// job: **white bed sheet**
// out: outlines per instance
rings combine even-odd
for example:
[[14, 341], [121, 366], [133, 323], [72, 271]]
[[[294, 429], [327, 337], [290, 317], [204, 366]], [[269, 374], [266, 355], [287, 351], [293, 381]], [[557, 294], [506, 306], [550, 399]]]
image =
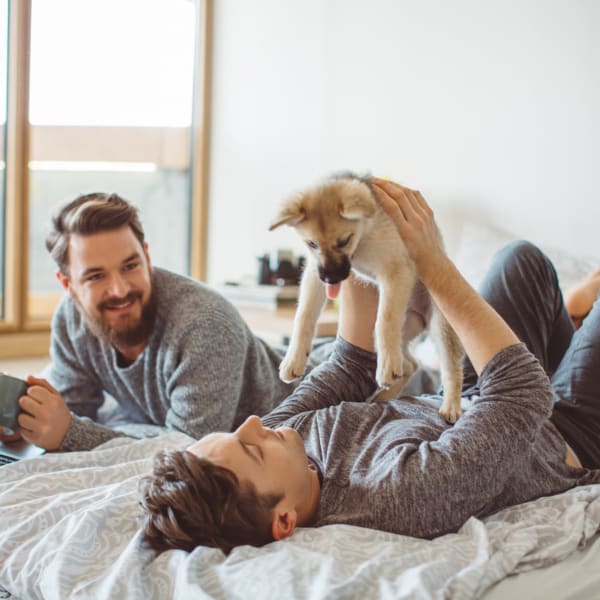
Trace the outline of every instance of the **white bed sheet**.
[[[470, 519], [458, 533], [431, 540], [423, 540], [348, 526], [300, 529], [292, 538], [260, 548], [239, 547], [226, 557], [216, 549], [198, 548], [193, 552], [171, 551], [157, 557], [142, 544], [139, 527], [138, 482], [141, 475], [149, 471], [152, 454], [161, 447], [185, 447], [191, 439], [181, 434], [171, 434], [159, 438], [142, 440], [116, 439], [91, 452], [47, 456], [3, 467], [0, 472], [0, 584], [17, 598], [108, 598], [294, 598], [479, 598], [498, 582], [513, 574], [562, 562], [593, 538], [600, 526], [600, 485], [581, 487], [565, 493], [508, 509], [484, 520]], [[488, 592], [492, 599], [500, 586]], [[591, 559], [599, 567], [597, 552]]]
[[600, 533], [596, 535], [583, 549], [574, 552], [565, 559], [550, 566], [542, 567], [512, 576], [508, 576], [489, 590], [484, 596], [484, 600], [505, 600], [509, 598], [517, 600], [523, 598], [530, 600], [547, 600], [551, 599], [572, 600], [589, 600], [600, 597]]

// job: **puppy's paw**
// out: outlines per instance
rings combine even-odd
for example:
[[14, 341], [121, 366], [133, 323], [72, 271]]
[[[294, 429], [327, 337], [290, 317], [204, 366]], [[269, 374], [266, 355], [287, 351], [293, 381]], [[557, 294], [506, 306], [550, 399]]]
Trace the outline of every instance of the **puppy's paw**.
[[307, 357], [306, 355], [299, 353], [292, 354], [288, 353], [284, 358], [279, 367], [279, 376], [281, 380], [287, 383], [291, 383], [300, 379], [304, 374], [306, 369]]
[[372, 402], [384, 402], [391, 399], [397, 398], [401, 391], [404, 387], [408, 381], [409, 377], [405, 375], [398, 379], [387, 389], [380, 389], [375, 392], [371, 399]]
[[461, 417], [462, 411], [460, 402], [460, 398], [456, 399], [450, 399], [444, 398], [443, 402], [439, 410], [439, 414], [448, 422], [453, 424]]
[[381, 387], [376, 393], [373, 400], [379, 402], [398, 397], [403, 388], [408, 382], [410, 378], [417, 368], [417, 364], [413, 357], [407, 353], [402, 356], [403, 366], [403, 372], [402, 376], [395, 378], [392, 384], [387, 387]]
[[376, 374], [376, 381], [379, 387], [384, 390], [388, 390], [393, 387], [396, 381], [404, 378], [405, 374], [405, 367], [407, 364], [401, 352], [393, 352], [391, 353], [381, 353], [378, 359]]

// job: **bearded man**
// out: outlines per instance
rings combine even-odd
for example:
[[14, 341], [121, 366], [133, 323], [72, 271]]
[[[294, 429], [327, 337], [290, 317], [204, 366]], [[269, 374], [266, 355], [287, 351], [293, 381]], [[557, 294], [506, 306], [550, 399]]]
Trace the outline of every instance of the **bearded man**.
[[[202, 283], [153, 266], [137, 209], [116, 194], [97, 193], [80, 196], [62, 207], [53, 219], [46, 246], [58, 267], [56, 276], [66, 293], [52, 321], [51, 350], [52, 363], [47, 380], [29, 376], [28, 394], [20, 399], [19, 431], [15, 434], [48, 450], [85, 450], [120, 435], [153, 435], [170, 430], [178, 430], [197, 437], [216, 429], [229, 431], [239, 426], [249, 414], [266, 414], [294, 389], [280, 380], [277, 373], [281, 355], [251, 333], [234, 306]], [[106, 425], [106, 397], [116, 400], [117, 408]], [[9, 440], [0, 431], [0, 440]]]

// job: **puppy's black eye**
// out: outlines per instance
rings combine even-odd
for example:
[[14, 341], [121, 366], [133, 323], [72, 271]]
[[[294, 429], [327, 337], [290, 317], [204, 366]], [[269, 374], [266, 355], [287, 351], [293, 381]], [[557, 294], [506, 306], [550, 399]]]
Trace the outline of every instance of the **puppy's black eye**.
[[317, 243], [315, 241], [311, 240], [307, 240], [306, 243], [311, 249], [317, 250], [319, 247]]
[[345, 238], [337, 240], [336, 246], [339, 250], [347, 246], [350, 241], [352, 237], [352, 234], [351, 234]]

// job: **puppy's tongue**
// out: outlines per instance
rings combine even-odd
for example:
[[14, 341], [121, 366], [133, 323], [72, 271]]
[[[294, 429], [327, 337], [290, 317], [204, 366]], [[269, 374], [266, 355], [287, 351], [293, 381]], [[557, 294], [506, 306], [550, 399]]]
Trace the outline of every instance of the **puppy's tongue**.
[[341, 283], [338, 283], [334, 284], [326, 284], [326, 289], [327, 297], [330, 299], [334, 299], [338, 296], [339, 292], [340, 291]]

